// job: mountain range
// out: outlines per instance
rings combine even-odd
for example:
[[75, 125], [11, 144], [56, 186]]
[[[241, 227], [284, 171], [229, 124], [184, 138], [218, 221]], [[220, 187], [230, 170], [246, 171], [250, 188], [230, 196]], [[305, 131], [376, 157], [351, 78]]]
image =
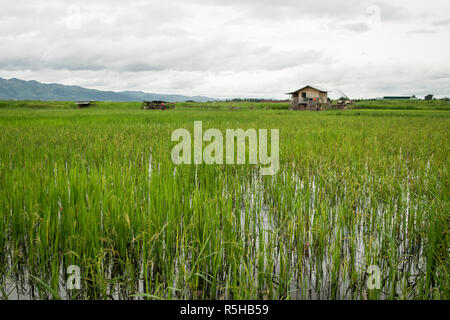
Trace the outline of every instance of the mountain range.
[[104, 91], [85, 88], [78, 86], [55, 84], [45, 84], [33, 80], [27, 81], [14, 78], [10, 79], [6, 79], [0, 78], [0, 100], [42, 100], [65, 101], [81, 101], [85, 100], [94, 101], [118, 101], [122, 102], [127, 101], [159, 100], [171, 102], [182, 102], [190, 100], [199, 102], [212, 101], [218, 101], [218, 99], [201, 96], [189, 96], [170, 94], [164, 94], [148, 93], [140, 91], [122, 91], [118, 92], [112, 91]]

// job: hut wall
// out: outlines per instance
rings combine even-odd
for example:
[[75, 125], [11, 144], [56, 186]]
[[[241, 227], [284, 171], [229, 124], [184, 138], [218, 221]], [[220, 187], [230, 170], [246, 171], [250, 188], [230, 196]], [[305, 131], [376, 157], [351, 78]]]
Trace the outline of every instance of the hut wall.
[[306, 98], [319, 98], [319, 91], [315, 90], [311, 88], [306, 88], [300, 91], [299, 92], [299, 97], [301, 100], [302, 94], [302, 93], [306, 93]]

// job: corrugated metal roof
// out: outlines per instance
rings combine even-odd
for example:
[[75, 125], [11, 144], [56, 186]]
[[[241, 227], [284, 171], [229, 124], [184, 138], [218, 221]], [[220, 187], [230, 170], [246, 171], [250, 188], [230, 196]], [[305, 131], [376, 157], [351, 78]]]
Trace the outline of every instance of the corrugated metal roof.
[[309, 87], [310, 88], [318, 91], [323, 93], [327, 93], [329, 92], [325, 90], [320, 88], [317, 86], [316, 86], [307, 85], [295, 91], [287, 93], [285, 94], [293, 94], [298, 92], [304, 89]]

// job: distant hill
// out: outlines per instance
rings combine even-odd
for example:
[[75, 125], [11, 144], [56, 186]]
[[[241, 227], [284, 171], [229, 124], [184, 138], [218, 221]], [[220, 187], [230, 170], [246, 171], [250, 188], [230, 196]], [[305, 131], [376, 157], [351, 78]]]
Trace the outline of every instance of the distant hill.
[[189, 100], [200, 102], [211, 101], [217, 101], [218, 99], [200, 96], [190, 96], [166, 94], [147, 93], [140, 91], [124, 91], [120, 92], [108, 91], [104, 91], [84, 88], [79, 86], [70, 86], [58, 84], [46, 84], [35, 81], [26, 81], [14, 78], [10, 79], [6, 79], [0, 78], [0, 100], [44, 100], [67, 101], [85, 100], [104, 101], [131, 101], [154, 100], [161, 100], [171, 102], [182, 102]]

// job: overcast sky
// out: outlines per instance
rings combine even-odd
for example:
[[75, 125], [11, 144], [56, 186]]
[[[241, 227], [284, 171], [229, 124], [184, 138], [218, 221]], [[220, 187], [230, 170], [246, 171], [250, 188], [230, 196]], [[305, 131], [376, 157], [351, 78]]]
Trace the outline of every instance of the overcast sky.
[[285, 93], [309, 84], [328, 89], [332, 97], [340, 96], [339, 90], [354, 98], [390, 95], [424, 95], [430, 93], [440, 96], [450, 96], [450, 0], [402, 0], [380, 1], [350, 0], [194, 0], [173, 1], [133, 0], [76, 1], [48, 0], [0, 0], [0, 77], [21, 79], [81, 86], [103, 90], [141, 90], [146, 92], [212, 96], [217, 98], [246, 97], [286, 98]]

